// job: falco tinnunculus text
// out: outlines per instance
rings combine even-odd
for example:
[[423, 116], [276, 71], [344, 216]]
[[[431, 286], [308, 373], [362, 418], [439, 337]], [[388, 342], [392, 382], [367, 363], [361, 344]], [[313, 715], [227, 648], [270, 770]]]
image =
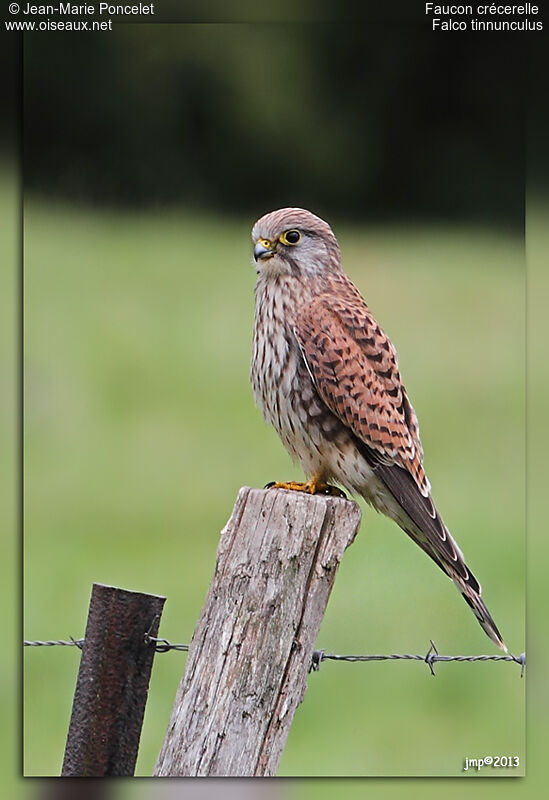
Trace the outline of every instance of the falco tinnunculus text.
[[374, 319], [363, 298], [342, 270], [339, 246], [330, 226], [316, 215], [300, 208], [286, 208], [264, 215], [253, 227], [252, 236], [257, 270], [255, 327], [251, 377], [255, 398], [266, 420], [274, 426], [287, 450], [309, 477], [307, 483], [275, 483], [275, 487], [311, 492], [326, 491], [330, 478], [362, 496], [375, 508], [392, 518], [433, 560], [453, 580], [490, 638], [501, 648], [508, 650], [481, 596], [481, 588], [434, 505], [425, 473], [417, 418], [400, 378], [395, 348]]

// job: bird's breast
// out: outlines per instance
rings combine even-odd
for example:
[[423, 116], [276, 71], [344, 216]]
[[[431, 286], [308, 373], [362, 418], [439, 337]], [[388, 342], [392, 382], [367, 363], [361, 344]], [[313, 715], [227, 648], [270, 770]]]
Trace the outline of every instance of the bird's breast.
[[295, 310], [292, 306], [293, 295], [283, 280], [263, 281], [259, 278], [256, 288], [256, 301], [251, 379], [256, 402], [269, 422], [277, 427], [280, 414], [280, 394], [289, 389], [289, 383], [296, 368], [298, 353], [293, 328]]
[[304, 360], [294, 333], [295, 319], [306, 300], [282, 281], [264, 284], [259, 280], [256, 290], [256, 304], [251, 379], [255, 400], [267, 422], [273, 425], [286, 448], [295, 460], [299, 461], [309, 474], [315, 472], [329, 461], [328, 449], [343, 432], [343, 426], [320, 399]]

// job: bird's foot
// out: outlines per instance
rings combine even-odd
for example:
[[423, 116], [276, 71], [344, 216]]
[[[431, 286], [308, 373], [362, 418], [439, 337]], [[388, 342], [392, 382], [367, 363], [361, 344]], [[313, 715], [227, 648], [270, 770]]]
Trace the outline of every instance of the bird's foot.
[[305, 483], [292, 481], [286, 482], [271, 482], [266, 484], [265, 488], [286, 489], [286, 490], [303, 492], [314, 495], [321, 494], [347, 499], [345, 493], [335, 486], [322, 482], [318, 482], [313, 479], [311, 479]]

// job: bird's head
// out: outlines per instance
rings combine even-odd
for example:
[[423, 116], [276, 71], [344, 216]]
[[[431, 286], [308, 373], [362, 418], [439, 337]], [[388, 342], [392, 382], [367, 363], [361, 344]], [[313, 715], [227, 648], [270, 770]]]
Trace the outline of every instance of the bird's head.
[[340, 271], [340, 253], [337, 241], [329, 225], [319, 217], [304, 209], [298, 208], [284, 208], [266, 214], [257, 221], [252, 229], [253, 253], [257, 272], [272, 275], [288, 274], [297, 277], [304, 274], [310, 277], [322, 275], [328, 271]]

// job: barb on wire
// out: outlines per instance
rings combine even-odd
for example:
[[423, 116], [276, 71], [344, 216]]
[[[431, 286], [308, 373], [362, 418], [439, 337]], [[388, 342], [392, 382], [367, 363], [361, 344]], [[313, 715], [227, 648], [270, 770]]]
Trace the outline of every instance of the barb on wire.
[[521, 666], [520, 676], [523, 677], [526, 661], [526, 656], [524, 652], [519, 656], [509, 655], [486, 655], [460, 656], [440, 655], [432, 639], [426, 655], [414, 654], [364, 655], [343, 655], [328, 653], [324, 650], [314, 650], [310, 671], [318, 671], [322, 662], [326, 660], [357, 662], [395, 660], [406, 660], [421, 661], [427, 664], [432, 675], [435, 675], [434, 666], [435, 662], [451, 662], [499, 661], [514, 662]]
[[[426, 663], [432, 675], [435, 675], [434, 664], [440, 662], [459, 662], [498, 661], [515, 662], [521, 666], [520, 676], [523, 677], [526, 663], [526, 656], [524, 652], [518, 656], [510, 655], [482, 655], [462, 656], [440, 655], [432, 639], [426, 655], [415, 654], [361, 655], [342, 655], [319, 650], [313, 652], [311, 664], [309, 671], [318, 671], [322, 662], [327, 660], [353, 662], [359, 662], [397, 660], [418, 661]], [[148, 630], [144, 635], [144, 643], [154, 645], [156, 653], [164, 653], [170, 651], [189, 651], [189, 644], [173, 643], [163, 637], [152, 637]], [[81, 650], [85, 640], [70, 638], [70, 640], [46, 640], [24, 641], [24, 646], [76, 646]]]

